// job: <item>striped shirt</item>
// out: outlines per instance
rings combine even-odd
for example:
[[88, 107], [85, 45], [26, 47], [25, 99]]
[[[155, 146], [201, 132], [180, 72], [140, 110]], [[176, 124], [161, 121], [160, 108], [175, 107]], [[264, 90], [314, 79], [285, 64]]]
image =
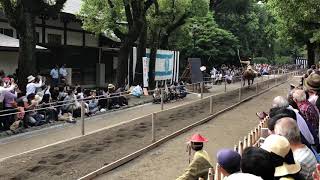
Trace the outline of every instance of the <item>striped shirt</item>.
[[300, 175], [304, 177], [307, 180], [313, 180], [312, 173], [315, 171], [317, 162], [315, 157], [311, 150], [306, 146], [302, 147], [304, 148], [300, 148], [293, 151], [293, 153], [295, 161], [299, 162], [301, 166], [301, 168]]

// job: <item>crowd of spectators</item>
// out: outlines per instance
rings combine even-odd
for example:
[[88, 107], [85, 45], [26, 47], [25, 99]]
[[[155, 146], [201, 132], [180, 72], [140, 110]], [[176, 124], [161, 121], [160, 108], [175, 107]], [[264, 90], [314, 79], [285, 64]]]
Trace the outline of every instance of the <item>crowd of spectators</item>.
[[[20, 91], [14, 76], [6, 76], [4, 72], [0, 70], [0, 131], [15, 130], [18, 128], [26, 128], [32, 126], [37, 126], [56, 121], [64, 121], [72, 123], [76, 122], [76, 118], [81, 116], [81, 107], [83, 102], [84, 115], [91, 116], [106, 111], [109, 109], [116, 109], [128, 105], [128, 101], [123, 88], [116, 88], [113, 84], [109, 84], [107, 88], [91, 89], [85, 89], [78, 85], [73, 86], [67, 85], [67, 72], [64, 66], [60, 67], [56, 66], [50, 71], [50, 76], [48, 79], [42, 76], [33, 76], [31, 75], [27, 77], [27, 84], [25, 88], [25, 92]], [[140, 97], [142, 90], [138, 87], [134, 87], [135, 96]]]
[[[222, 149], [217, 154], [217, 161], [218, 165], [225, 177], [225, 180], [311, 180], [319, 180], [319, 176], [320, 164], [320, 157], [318, 153], [320, 152], [319, 134], [320, 86], [320, 73], [314, 66], [303, 76], [302, 83], [296, 86], [292, 84], [287, 96], [278, 96], [273, 99], [269, 112], [256, 113], [261, 120], [267, 118], [268, 131], [268, 135], [260, 140], [260, 147], [249, 147], [245, 148], [242, 154], [230, 149]], [[203, 143], [208, 140], [203, 141], [196, 140], [190, 141], [192, 149], [197, 153], [194, 159], [179, 180], [194, 179], [202, 178], [206, 179], [208, 174], [208, 163], [213, 167], [212, 162], [209, 157], [202, 156], [199, 159], [199, 148], [194, 148], [194, 144], [201, 145], [200, 154], [206, 153], [203, 149]]]

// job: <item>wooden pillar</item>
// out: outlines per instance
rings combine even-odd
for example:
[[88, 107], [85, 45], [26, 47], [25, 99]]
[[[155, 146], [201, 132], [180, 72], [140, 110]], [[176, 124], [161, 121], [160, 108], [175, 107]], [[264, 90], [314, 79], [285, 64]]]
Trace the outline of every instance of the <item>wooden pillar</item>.
[[45, 28], [46, 22], [45, 23], [46, 17], [45, 16], [41, 18], [42, 20], [42, 44], [45, 44], [46, 42], [46, 32]]
[[82, 40], [82, 46], [85, 47], [86, 45], [86, 36], [84, 35], [86, 35], [85, 31], [82, 31], [82, 38], [83, 42]]
[[67, 37], [68, 39], [67, 34], [67, 25], [68, 23], [65, 19], [63, 23], [64, 23], [64, 45], [67, 45]]

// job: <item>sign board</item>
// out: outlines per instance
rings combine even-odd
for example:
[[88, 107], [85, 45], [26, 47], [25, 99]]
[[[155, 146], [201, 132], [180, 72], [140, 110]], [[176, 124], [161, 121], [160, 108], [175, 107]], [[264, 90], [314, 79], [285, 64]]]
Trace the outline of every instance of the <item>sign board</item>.
[[199, 58], [189, 58], [188, 61], [190, 66], [191, 82], [193, 83], [197, 83], [202, 81], [203, 79], [203, 75], [200, 69], [201, 65], [201, 59]]
[[[157, 50], [155, 68], [155, 80], [169, 80], [173, 78], [174, 57], [174, 51], [164, 50]], [[150, 58], [150, 49], [147, 49], [146, 54], [147, 57]]]
[[143, 62], [143, 87], [146, 87], [144, 88], [148, 87], [148, 80], [149, 64], [149, 59], [147, 57], [144, 57], [142, 58]]

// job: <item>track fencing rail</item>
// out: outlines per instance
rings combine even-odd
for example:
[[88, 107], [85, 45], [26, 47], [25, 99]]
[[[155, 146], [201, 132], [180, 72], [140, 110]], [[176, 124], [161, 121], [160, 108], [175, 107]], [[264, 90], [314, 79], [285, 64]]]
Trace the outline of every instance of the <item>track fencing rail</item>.
[[[228, 92], [209, 96], [205, 97], [202, 95], [200, 99], [178, 106], [173, 107], [165, 110], [161, 110], [145, 116], [143, 117], [151, 124], [151, 129], [148, 129], [150, 136], [151, 144], [145, 148], [149, 149], [165, 139], [172, 136], [176, 133], [181, 131], [187, 127], [191, 127], [195, 126], [194, 124], [200, 125], [199, 119], [198, 120], [194, 119], [189, 122], [178, 122], [182, 125], [176, 128], [179, 129], [171, 129], [169, 134], [164, 134], [160, 131], [156, 131], [161, 127], [161, 123], [166, 123], [167, 117], [170, 112], [175, 116], [180, 116], [177, 112], [183, 108], [188, 110], [188, 106], [195, 107], [193, 106], [205, 105], [203, 109], [201, 109], [204, 113], [200, 116], [206, 118], [215, 114], [220, 110], [215, 110], [216, 112], [214, 112], [213, 107], [219, 103], [214, 101], [214, 98], [222, 97], [222, 101], [224, 101], [224, 98], [233, 98], [232, 105], [236, 104], [256, 95], [271, 88], [279, 85], [283, 83], [289, 81], [287, 80], [293, 76], [299, 75], [304, 71], [301, 70], [278, 75], [273, 78], [268, 78], [260, 82], [253, 83], [250, 88], [246, 87], [243, 87], [242, 82], [239, 87]], [[139, 154], [144, 152], [147, 150], [144, 148], [140, 150], [133, 153], [99, 169], [78, 179], [85, 180], [92, 179], [119, 166], [128, 161], [131, 160]], [[237, 151], [242, 152], [244, 148], [253, 145], [259, 145], [256, 143], [260, 140], [261, 133], [267, 122], [262, 121], [259, 125], [246, 136], [242, 142], [237, 145]], [[219, 170], [216, 170], [216, 178], [223, 177]], [[210, 169], [211, 175], [209, 180], [213, 180], [213, 169]], [[202, 88], [204, 84], [202, 81], [201, 86]], [[220, 108], [225, 109], [225, 106]], [[173, 127], [163, 126], [169, 128]], [[231, 105], [229, 103], [228, 107]], [[192, 112], [190, 112], [192, 116]]]
[[[46, 110], [49, 110], [53, 108], [61, 108], [65, 106], [78, 106], [81, 111], [80, 115], [81, 125], [81, 134], [85, 136], [85, 108], [86, 108], [85, 104], [94, 99], [101, 100], [107, 100], [115, 98], [127, 97], [131, 95], [127, 92], [121, 92], [117, 93], [113, 93], [113, 94], [97, 96], [93, 98], [92, 97], [79, 100], [61, 101], [43, 104], [32, 109], [23, 111], [19, 111], [19, 108], [0, 111], [0, 117], [10, 116], [13, 115], [17, 115], [23, 113], [42, 112], [46, 117]], [[250, 86], [255, 87], [256, 91], [255, 93], [259, 93], [259, 86], [265, 85], [267, 82], [268, 89], [272, 79], [275, 81], [274, 84], [278, 84], [278, 81], [288, 80], [286, 79], [291, 75], [298, 75], [304, 71], [296, 71], [284, 74], [279, 71], [273, 71], [273, 74], [268, 76], [265, 81], [263, 75], [261, 78], [261, 82], [256, 82]], [[212, 84], [212, 81], [206, 81], [202, 82], [184, 85], [182, 86], [187, 87], [191, 87], [195, 91], [198, 89], [200, 92], [200, 100], [210, 100], [210, 113], [212, 113], [212, 108], [214, 103], [212, 98], [217, 95], [211, 95], [207, 97], [204, 97], [204, 90], [208, 83]], [[165, 88], [159, 88], [161, 94], [160, 111], [150, 114], [152, 118], [152, 141], [155, 141], [155, 125], [154, 121], [159, 113], [164, 110], [164, 103], [165, 105], [164, 98]], [[239, 88], [231, 90], [234, 91], [239, 91], [238, 97], [240, 102], [241, 101], [243, 94], [242, 94], [244, 89], [242, 77], [233, 77], [235, 78], [239, 78], [241, 82]], [[224, 78], [224, 92], [228, 91], [227, 84], [226, 80]], [[151, 90], [147, 92], [150, 94], [156, 91], [155, 90]], [[71, 113], [70, 121], [73, 117], [73, 109]], [[19, 112], [11, 112], [14, 110]], [[197, 100], [193, 102], [200, 101]]]

